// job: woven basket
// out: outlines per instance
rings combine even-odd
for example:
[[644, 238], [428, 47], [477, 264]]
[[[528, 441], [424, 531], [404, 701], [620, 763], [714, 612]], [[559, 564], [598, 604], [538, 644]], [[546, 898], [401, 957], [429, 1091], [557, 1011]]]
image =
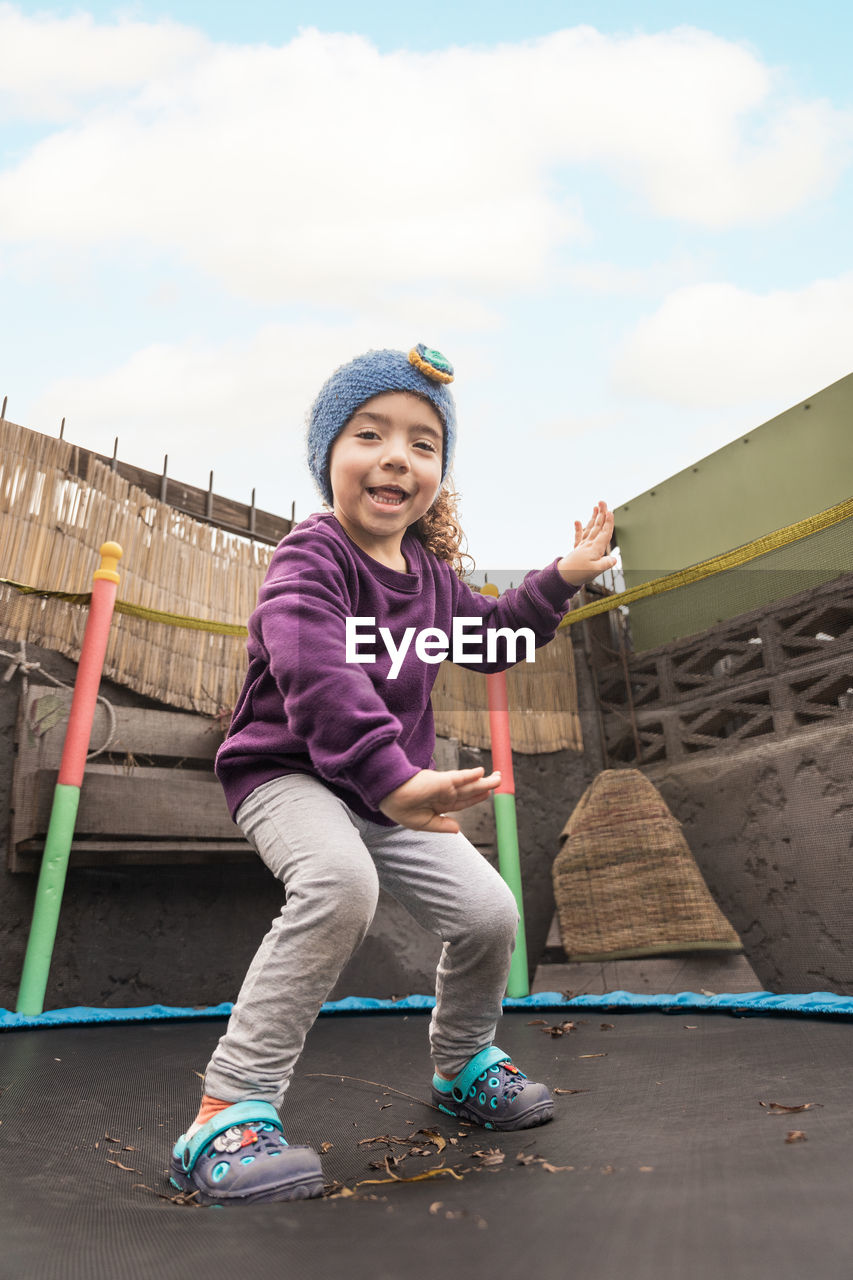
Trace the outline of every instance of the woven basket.
[[672, 952], [711, 949], [742, 951], [740, 939], [711, 896], [678, 823], [653, 785], [638, 770], [610, 770], [602, 772], [584, 793], [561, 834], [561, 848], [552, 867], [553, 883], [563, 949], [572, 961], [600, 961]]

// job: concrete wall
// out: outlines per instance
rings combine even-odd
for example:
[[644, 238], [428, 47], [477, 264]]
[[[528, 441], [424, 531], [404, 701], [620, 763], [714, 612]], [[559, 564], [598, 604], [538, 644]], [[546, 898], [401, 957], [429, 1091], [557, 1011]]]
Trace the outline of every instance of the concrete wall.
[[678, 767], [644, 769], [683, 826], [685, 836], [715, 898], [741, 936], [747, 957], [765, 989], [777, 992], [825, 991], [853, 995], [853, 744], [848, 726], [805, 729], [785, 739], [699, 759]]

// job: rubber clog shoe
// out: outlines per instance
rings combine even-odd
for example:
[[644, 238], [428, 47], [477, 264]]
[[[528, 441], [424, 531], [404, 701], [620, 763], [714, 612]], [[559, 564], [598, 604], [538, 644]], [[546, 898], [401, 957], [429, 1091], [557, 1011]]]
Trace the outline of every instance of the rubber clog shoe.
[[308, 1146], [289, 1146], [283, 1137], [281, 1121], [274, 1107], [264, 1100], [237, 1103], [224, 1109], [188, 1139], [182, 1134], [172, 1152], [169, 1175], [171, 1185], [203, 1205], [292, 1200], [320, 1196], [323, 1190], [323, 1177], [319, 1155]]
[[432, 1102], [442, 1111], [463, 1121], [496, 1130], [512, 1130], [532, 1127], [549, 1121], [553, 1115], [553, 1100], [545, 1085], [533, 1082], [511, 1062], [510, 1057], [496, 1046], [491, 1046], [474, 1057], [454, 1079], [450, 1090], [440, 1090], [433, 1079]]

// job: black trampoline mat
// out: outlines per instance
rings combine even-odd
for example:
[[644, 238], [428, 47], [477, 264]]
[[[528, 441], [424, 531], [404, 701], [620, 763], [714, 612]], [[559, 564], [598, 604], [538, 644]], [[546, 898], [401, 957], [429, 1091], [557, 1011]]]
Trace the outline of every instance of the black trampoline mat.
[[[287, 1141], [329, 1145], [322, 1159], [328, 1184], [354, 1193], [305, 1202], [209, 1209], [177, 1205], [165, 1177], [169, 1146], [195, 1115], [204, 1065], [225, 1023], [192, 1021], [20, 1031], [0, 1034], [1, 1274], [3, 1280], [250, 1279], [254, 1276], [391, 1280], [449, 1277], [614, 1280], [849, 1280], [853, 1274], [853, 1099], [850, 1087], [851, 1023], [821, 1019], [561, 1010], [557, 1013], [512, 1012], [504, 1016], [497, 1041], [529, 1075], [567, 1093], [556, 1094], [553, 1123], [509, 1135], [470, 1128], [391, 1089], [428, 1099], [430, 1073], [426, 1015], [329, 1016], [316, 1022], [282, 1111]], [[390, 1152], [403, 1178], [445, 1165], [459, 1172], [411, 1182], [366, 1182], [390, 1177], [384, 1163]], [[773, 1114], [759, 1103], [814, 1104], [803, 1112]], [[574, 1012], [575, 1029], [551, 1036]]]

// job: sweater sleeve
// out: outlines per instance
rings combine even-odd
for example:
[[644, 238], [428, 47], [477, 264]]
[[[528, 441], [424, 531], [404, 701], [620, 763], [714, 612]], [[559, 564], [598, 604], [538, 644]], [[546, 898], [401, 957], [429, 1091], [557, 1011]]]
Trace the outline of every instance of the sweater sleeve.
[[[489, 631], [497, 632], [503, 628], [515, 633], [523, 628], [533, 632], [535, 648], [540, 648], [553, 639], [570, 601], [579, 589], [565, 583], [557, 567], [559, 556], [542, 570], [529, 571], [518, 588], [511, 588], [498, 597], [484, 595], [472, 589], [453, 574], [453, 619], [464, 617], [480, 619], [480, 633], [484, 638]], [[495, 636], [495, 661], [485, 661], [486, 642], [478, 646], [475, 639], [478, 633], [472, 626], [466, 647], [473, 652], [481, 651], [484, 658], [460, 660], [450, 655], [455, 664], [485, 673], [504, 671], [525, 657], [526, 647], [522, 636], [515, 645], [515, 652], [505, 636]]]
[[387, 708], [362, 665], [346, 661], [346, 617], [352, 612], [346, 571], [316, 539], [290, 538], [274, 557], [249, 624], [250, 636], [261, 646], [281, 697], [288, 728], [304, 743], [319, 777], [355, 791], [372, 810], [378, 811], [383, 798], [418, 772], [399, 744], [400, 722]]

